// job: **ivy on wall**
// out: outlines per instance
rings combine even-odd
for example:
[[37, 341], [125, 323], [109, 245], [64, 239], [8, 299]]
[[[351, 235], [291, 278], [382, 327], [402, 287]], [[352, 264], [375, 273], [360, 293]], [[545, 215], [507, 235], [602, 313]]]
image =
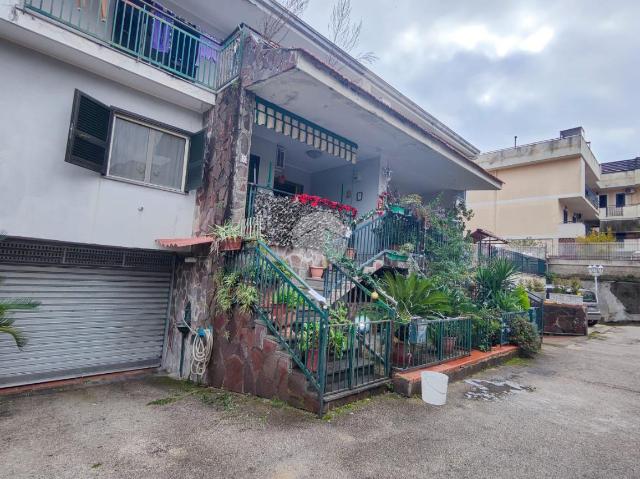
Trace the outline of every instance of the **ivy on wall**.
[[324, 239], [327, 235], [339, 237], [344, 237], [349, 228], [345, 223], [343, 216], [338, 210], [320, 208], [309, 203], [294, 201], [289, 196], [276, 196], [269, 192], [258, 192], [254, 201], [254, 214], [260, 221], [263, 239], [270, 244], [290, 248], [296, 247], [322, 249]]

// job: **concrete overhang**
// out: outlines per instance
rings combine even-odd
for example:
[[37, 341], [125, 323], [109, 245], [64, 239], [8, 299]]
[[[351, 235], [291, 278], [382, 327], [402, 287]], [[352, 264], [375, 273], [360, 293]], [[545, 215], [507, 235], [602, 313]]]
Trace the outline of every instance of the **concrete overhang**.
[[242, 74], [243, 85], [258, 96], [357, 143], [359, 159], [381, 157], [384, 165], [387, 161], [393, 172], [393, 179], [418, 191], [451, 189], [456, 190], [493, 190], [501, 188], [502, 182], [477, 165], [441, 139], [421, 128], [382, 102], [340, 75], [328, 66], [306, 52], [295, 49], [268, 49], [261, 51], [258, 47], [248, 52], [245, 45], [245, 56], [254, 55], [253, 61], [247, 62]]
[[566, 205], [569, 210], [573, 212], [581, 213], [584, 220], [599, 220], [599, 211], [584, 195], [578, 194], [571, 194], [569, 195], [561, 196], [559, 199], [563, 205]]
[[0, 5], [0, 37], [78, 67], [142, 92], [187, 109], [202, 113], [211, 108], [215, 103], [216, 94], [211, 91], [161, 70], [114, 49], [97, 39], [43, 17], [35, 13], [22, 10], [12, 5]]

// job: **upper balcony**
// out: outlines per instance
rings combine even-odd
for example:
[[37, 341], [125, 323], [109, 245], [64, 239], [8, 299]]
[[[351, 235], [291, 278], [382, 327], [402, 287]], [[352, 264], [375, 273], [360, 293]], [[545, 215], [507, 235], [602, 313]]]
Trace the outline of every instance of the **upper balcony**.
[[180, 18], [156, 2], [152, 4], [142, 0], [24, 0], [24, 6], [26, 10], [39, 14], [107, 44], [113, 48], [183, 79], [215, 91], [237, 76], [239, 70], [238, 37], [234, 36], [225, 42], [220, 42], [196, 26]]
[[206, 31], [216, 31], [220, 38], [228, 37], [222, 42], [194, 23], [196, 17], [192, 15], [185, 19], [172, 12], [173, 3], [167, 3], [168, 7], [145, 0], [13, 0], [0, 6], [0, 37], [88, 71], [172, 103], [199, 112], [207, 111], [215, 102], [216, 93], [239, 76], [242, 53], [243, 32], [225, 27], [217, 30], [206, 22]]

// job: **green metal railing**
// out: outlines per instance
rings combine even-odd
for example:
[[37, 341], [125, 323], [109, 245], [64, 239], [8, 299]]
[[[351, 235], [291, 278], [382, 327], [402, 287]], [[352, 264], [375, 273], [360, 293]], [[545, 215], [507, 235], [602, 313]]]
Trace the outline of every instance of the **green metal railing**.
[[390, 373], [390, 343], [395, 312], [382, 302], [372, 301], [370, 292], [360, 285], [355, 285], [351, 291], [343, 296], [340, 301], [328, 306], [322, 298], [315, 298], [310, 292], [311, 288], [283, 261], [263, 243], [258, 242], [253, 246], [248, 246], [238, 253], [226, 253], [226, 268], [240, 273], [244, 281], [257, 288], [259, 298], [256, 310], [271, 332], [279, 341], [318, 392], [321, 402], [330, 395], [368, 387], [388, 380]]
[[523, 273], [538, 275], [544, 275], [546, 271], [547, 267], [545, 259], [540, 258], [517, 251], [510, 250], [506, 248], [480, 244], [478, 247], [478, 258], [480, 261], [491, 258], [504, 258], [512, 262], [515, 268], [519, 271]]
[[321, 353], [326, 352], [327, 340], [326, 326], [328, 322], [328, 312], [322, 308], [291, 280], [295, 273], [283, 262], [274, 261], [261, 245], [249, 246], [236, 253], [226, 253], [226, 268], [240, 273], [244, 281], [255, 287], [258, 293], [258, 303], [256, 310], [274, 336], [278, 338], [281, 345], [291, 356], [296, 364], [322, 396], [324, 390], [323, 377], [320, 367], [325, 360]]
[[462, 318], [428, 319], [416, 318], [407, 323], [397, 323], [394, 331], [395, 341], [393, 347], [393, 367], [401, 370], [423, 367], [451, 360], [470, 355], [472, 346], [472, 323], [470, 318]]
[[525, 318], [530, 322], [535, 325], [539, 336], [542, 337], [543, 333], [543, 325], [542, 307], [532, 307], [525, 311], [509, 312], [503, 312], [501, 318], [501, 324], [498, 344], [502, 345], [509, 344], [511, 331], [511, 322], [517, 317]]
[[243, 30], [238, 30], [222, 44], [166, 11], [142, 0], [25, 0], [25, 8], [102, 41], [119, 50], [170, 73], [213, 90], [218, 90], [238, 76], [242, 59]]

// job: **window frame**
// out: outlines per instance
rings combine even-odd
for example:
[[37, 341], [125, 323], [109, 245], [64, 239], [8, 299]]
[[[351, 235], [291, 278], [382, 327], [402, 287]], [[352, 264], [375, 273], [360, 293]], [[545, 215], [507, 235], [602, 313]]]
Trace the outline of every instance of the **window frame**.
[[[145, 117], [140, 116], [124, 110], [112, 108], [112, 123], [110, 128], [109, 147], [109, 151], [106, 168], [104, 176], [107, 178], [128, 183], [171, 192], [183, 194], [188, 194], [184, 191], [186, 185], [189, 156], [191, 141], [191, 134], [185, 131]], [[185, 147], [183, 157], [182, 176], [179, 189], [143, 181], [135, 180], [120, 176], [111, 174], [110, 171], [115, 135], [115, 124], [118, 118], [146, 127], [152, 130], [159, 131], [185, 140]]]

